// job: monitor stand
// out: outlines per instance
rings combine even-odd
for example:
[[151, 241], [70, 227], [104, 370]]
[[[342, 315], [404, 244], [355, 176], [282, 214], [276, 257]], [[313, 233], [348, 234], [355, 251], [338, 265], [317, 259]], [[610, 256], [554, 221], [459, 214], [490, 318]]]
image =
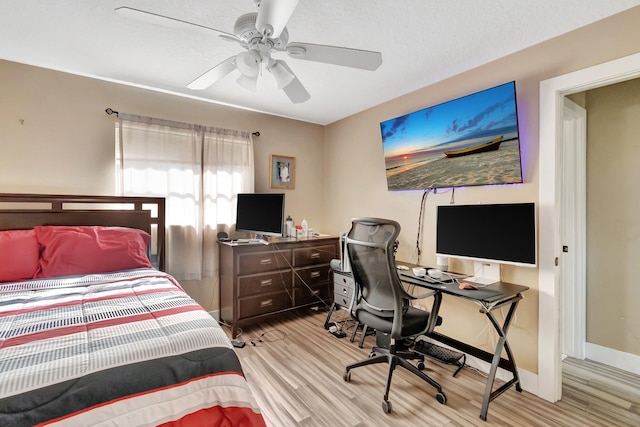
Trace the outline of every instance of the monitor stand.
[[486, 286], [500, 281], [500, 264], [495, 262], [478, 261], [474, 261], [474, 276], [466, 278], [464, 280], [477, 285]]

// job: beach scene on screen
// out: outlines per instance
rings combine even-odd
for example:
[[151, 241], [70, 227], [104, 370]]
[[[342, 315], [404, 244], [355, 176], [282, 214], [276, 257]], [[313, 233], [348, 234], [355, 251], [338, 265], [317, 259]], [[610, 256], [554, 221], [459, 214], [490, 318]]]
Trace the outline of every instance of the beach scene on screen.
[[387, 182], [389, 191], [450, 187], [522, 183], [520, 150], [515, 92], [515, 83], [509, 83], [386, 121], [380, 124], [385, 159]]

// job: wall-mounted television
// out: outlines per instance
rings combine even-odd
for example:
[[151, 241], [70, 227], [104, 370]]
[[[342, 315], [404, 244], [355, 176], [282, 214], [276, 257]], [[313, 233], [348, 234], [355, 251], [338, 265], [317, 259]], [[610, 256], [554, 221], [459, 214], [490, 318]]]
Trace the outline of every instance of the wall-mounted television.
[[501, 85], [392, 119], [380, 123], [386, 170], [387, 185], [390, 191], [419, 190], [434, 188], [522, 183], [522, 178], [515, 82], [510, 82]]
[[284, 193], [240, 193], [237, 197], [236, 222], [236, 231], [269, 236], [282, 236], [284, 221], [285, 197]]
[[536, 220], [534, 203], [508, 203], [504, 204], [442, 205], [437, 207], [436, 244], [436, 255], [439, 256], [473, 260], [475, 263], [474, 270], [475, 281], [481, 283], [486, 282], [491, 283], [499, 280], [499, 264], [536, 267]]

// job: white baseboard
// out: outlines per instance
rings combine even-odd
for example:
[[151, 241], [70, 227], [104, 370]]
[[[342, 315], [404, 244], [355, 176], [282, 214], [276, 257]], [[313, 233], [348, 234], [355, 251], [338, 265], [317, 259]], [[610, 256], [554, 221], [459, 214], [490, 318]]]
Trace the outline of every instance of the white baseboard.
[[[538, 375], [518, 367], [518, 374], [522, 389], [537, 396], [538, 390]], [[477, 358], [468, 354], [466, 356], [466, 364], [473, 368], [474, 368], [485, 374], [488, 374], [491, 365], [483, 360]], [[513, 377], [511, 373], [499, 367], [496, 374], [496, 378], [505, 381], [510, 381]]]
[[213, 310], [215, 311], [210, 311], [208, 312], [212, 317], [218, 321], [220, 321], [220, 311], [218, 310]]
[[639, 375], [640, 375], [640, 356], [605, 347], [595, 344], [587, 342], [585, 347], [586, 349], [586, 358], [604, 364], [626, 371]]

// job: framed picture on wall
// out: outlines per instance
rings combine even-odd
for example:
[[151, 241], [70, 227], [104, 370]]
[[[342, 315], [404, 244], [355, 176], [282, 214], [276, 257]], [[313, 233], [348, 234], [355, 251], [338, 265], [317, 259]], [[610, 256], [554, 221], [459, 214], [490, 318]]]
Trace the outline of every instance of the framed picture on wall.
[[295, 188], [295, 158], [286, 156], [276, 155], [270, 155], [270, 187], [274, 188], [291, 189]]

